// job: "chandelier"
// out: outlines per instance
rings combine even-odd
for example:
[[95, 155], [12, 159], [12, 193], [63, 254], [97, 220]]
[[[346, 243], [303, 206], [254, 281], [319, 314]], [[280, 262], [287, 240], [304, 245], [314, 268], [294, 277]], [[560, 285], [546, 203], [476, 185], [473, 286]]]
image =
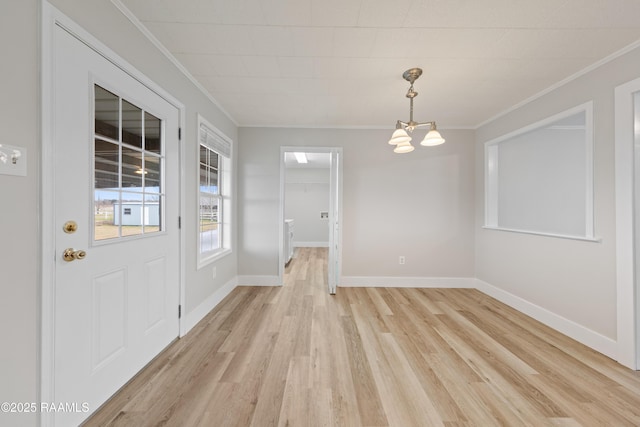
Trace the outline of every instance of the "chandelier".
[[396, 124], [396, 129], [388, 143], [396, 146], [393, 151], [396, 153], [407, 153], [413, 151], [414, 149], [410, 142], [413, 139], [408, 135], [416, 128], [425, 126], [429, 126], [429, 130], [425, 137], [420, 143], [420, 145], [427, 146], [435, 146], [444, 143], [445, 141], [437, 130], [435, 121], [419, 123], [413, 120], [413, 100], [419, 94], [414, 90], [413, 83], [422, 75], [422, 69], [418, 68], [413, 68], [403, 72], [403, 78], [411, 83], [408, 91], [406, 97], [410, 99], [410, 117], [408, 123], [398, 120]]

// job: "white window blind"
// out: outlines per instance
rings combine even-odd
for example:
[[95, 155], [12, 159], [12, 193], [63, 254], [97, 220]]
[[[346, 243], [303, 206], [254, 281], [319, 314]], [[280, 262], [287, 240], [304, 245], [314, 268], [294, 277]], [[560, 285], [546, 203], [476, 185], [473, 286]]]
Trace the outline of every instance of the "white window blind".
[[200, 144], [206, 145], [206, 146], [220, 154], [226, 157], [231, 157], [231, 146], [230, 142], [224, 139], [217, 133], [213, 130], [209, 128], [206, 124], [202, 123], [200, 125]]

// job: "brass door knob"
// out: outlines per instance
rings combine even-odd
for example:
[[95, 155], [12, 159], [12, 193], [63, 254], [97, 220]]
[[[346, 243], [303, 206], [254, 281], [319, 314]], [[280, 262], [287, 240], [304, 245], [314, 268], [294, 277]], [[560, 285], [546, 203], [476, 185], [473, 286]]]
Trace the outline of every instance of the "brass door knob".
[[72, 248], [68, 248], [64, 250], [63, 254], [63, 258], [66, 262], [70, 262], [76, 260], [81, 260], [85, 258], [87, 253], [83, 250], [75, 250]]

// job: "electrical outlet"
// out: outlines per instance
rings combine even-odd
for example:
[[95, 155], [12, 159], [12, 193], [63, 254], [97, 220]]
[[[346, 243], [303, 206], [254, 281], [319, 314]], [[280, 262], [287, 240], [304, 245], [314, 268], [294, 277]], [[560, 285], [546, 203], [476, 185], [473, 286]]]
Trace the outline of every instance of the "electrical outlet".
[[217, 268], [214, 266], [212, 269], [212, 278], [215, 279], [217, 275]]
[[399, 256], [399, 263], [400, 265], [404, 265], [405, 263], [405, 257], [403, 256]]

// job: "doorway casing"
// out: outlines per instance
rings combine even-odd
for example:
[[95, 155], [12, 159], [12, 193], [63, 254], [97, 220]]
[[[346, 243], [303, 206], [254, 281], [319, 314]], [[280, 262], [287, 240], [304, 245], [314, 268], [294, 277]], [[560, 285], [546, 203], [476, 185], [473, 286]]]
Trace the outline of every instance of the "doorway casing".
[[615, 90], [615, 156], [616, 228], [616, 275], [617, 297], [617, 336], [618, 352], [616, 360], [623, 365], [635, 370], [640, 369], [640, 317], [637, 310], [640, 305], [640, 95], [640, 78], [618, 86]]
[[283, 284], [284, 280], [285, 259], [284, 246], [284, 228], [285, 214], [284, 210], [285, 198], [285, 180], [286, 176], [285, 153], [303, 152], [308, 153], [326, 153], [331, 156], [330, 175], [329, 240], [328, 278], [329, 292], [334, 294], [341, 277], [342, 239], [342, 147], [315, 147], [293, 146], [280, 146], [280, 184], [279, 207], [279, 232], [278, 283]]

